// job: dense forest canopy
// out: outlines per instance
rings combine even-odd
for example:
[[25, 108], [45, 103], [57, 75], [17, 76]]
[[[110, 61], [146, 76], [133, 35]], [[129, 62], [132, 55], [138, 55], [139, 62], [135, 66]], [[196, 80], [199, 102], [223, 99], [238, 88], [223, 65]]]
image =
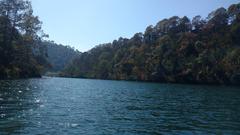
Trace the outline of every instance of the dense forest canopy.
[[46, 47], [40, 45], [42, 38], [46, 36], [41, 29], [41, 22], [38, 17], [33, 15], [32, 7], [30, 1], [26, 0], [0, 0], [0, 79], [24, 78], [33, 77], [40, 77], [43, 70], [48, 66], [48, 62], [46, 60], [47, 53], [46, 51]]
[[131, 39], [121, 38], [110, 43], [100, 45], [82, 54], [72, 61], [62, 73], [62, 76], [72, 77], [95, 78], [106, 79], [129, 80], [154, 81], [159, 82], [193, 83], [230, 84], [236, 84], [240, 83], [240, 4], [233, 4], [228, 9], [220, 8], [210, 13], [209, 16], [205, 19], [200, 16], [196, 16], [191, 21], [187, 16], [181, 17], [176, 16], [162, 20], [155, 25], [147, 27], [145, 33], [136, 33]]
[[62, 71], [69, 62], [73, 59], [79, 55], [80, 55], [80, 52], [77, 50], [69, 46], [61, 45], [62, 44], [57, 44], [52, 41], [45, 41], [41, 43], [43, 44], [41, 45], [46, 46], [48, 54], [47, 60], [48, 60], [51, 65], [51, 67], [47, 70], [53, 72], [57, 72]]
[[150, 81], [159, 82], [192, 83], [231, 84], [240, 84], [240, 4], [233, 4], [228, 9], [220, 8], [212, 12], [205, 19], [197, 15], [190, 20], [187, 16], [182, 17], [174, 16], [170, 18], [161, 20], [154, 26], [148, 26], [144, 33], [136, 33], [131, 39], [121, 38], [110, 43], [99, 45], [87, 52], [81, 53], [74, 49], [68, 46], [58, 45], [53, 42], [43, 40], [47, 35], [42, 31], [41, 27], [42, 23], [37, 16], [33, 15], [33, 9], [29, 0], [0, 0], [0, 79], [39, 77], [47, 71], [56, 72], [62, 71], [60, 76], [71, 77], [96, 78], [103, 79], [130, 80]]

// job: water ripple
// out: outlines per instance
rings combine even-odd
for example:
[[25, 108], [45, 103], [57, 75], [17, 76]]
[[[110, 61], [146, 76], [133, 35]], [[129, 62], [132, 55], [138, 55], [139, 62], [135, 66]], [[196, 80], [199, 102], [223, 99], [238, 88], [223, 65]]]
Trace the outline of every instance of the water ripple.
[[143, 135], [174, 134], [240, 134], [240, 92], [238, 87], [212, 86], [181, 85], [165, 84], [144, 83], [120, 81], [107, 81], [79, 79], [49, 78], [43, 79], [34, 79], [24, 80], [0, 81], [0, 135], [10, 134], [17, 135], [42, 134], [83, 134], [87, 135], [98, 134], [120, 135], [124, 134]]

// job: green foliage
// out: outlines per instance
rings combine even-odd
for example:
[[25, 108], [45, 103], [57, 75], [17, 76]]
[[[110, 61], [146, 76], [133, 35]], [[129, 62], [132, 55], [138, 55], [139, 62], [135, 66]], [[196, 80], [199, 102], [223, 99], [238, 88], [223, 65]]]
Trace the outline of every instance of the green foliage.
[[42, 37], [38, 36], [41, 29], [41, 23], [36, 16], [33, 15], [32, 7], [30, 2], [26, 0], [0, 0], [0, 79], [11, 79], [20, 78], [37, 77], [41, 77], [41, 72], [47, 67], [48, 63], [45, 58], [46, 51], [44, 47], [39, 45]]
[[130, 80], [152, 81], [159, 82], [192, 83], [206, 83], [217, 84], [221, 83], [228, 84], [240, 84], [240, 54], [239, 50], [240, 46], [240, 8], [239, 4], [234, 4], [228, 10], [220, 8], [210, 13], [207, 19], [203, 19], [199, 16], [194, 17], [192, 21], [191, 21], [186, 17], [181, 18], [176, 16], [161, 21], [155, 26], [148, 26], [144, 34], [140, 33], [135, 34], [131, 39], [125, 39], [121, 38], [110, 44], [106, 44], [98, 46], [87, 52], [83, 53], [71, 62], [62, 73], [63, 76], [107, 79]]
[[66, 46], [59, 44], [57, 44], [52, 41], [45, 41], [41, 43], [41, 46], [45, 46], [47, 49], [47, 55], [48, 53], [47, 61], [52, 65], [50, 66], [52, 67], [48, 68], [48, 71], [53, 72], [58, 72], [63, 70], [66, 65], [70, 62], [81, 53], [79, 52], [73, 48], [69, 47], [71, 46]]

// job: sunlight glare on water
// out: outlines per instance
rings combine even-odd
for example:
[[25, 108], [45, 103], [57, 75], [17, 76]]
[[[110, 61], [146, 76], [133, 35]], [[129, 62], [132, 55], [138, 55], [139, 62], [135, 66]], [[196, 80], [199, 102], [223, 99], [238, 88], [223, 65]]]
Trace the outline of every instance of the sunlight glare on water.
[[126, 134], [141, 135], [164, 134], [240, 134], [240, 92], [238, 87], [216, 86], [163, 84], [120, 81], [89, 80], [84, 79], [46, 78], [41, 79], [18, 80], [6, 81], [0, 81], [0, 135], [10, 135], [55, 134], [69, 134], [74, 135], [83, 134], [87, 135], [98, 134], [106, 134], [119, 135]]

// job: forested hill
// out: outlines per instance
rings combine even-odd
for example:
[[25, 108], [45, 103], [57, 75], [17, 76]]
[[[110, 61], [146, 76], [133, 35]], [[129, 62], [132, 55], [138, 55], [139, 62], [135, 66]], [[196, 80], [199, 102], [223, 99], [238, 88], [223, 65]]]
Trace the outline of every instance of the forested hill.
[[220, 8], [210, 13], [206, 19], [199, 16], [194, 17], [191, 21], [188, 17], [180, 17], [176, 16], [162, 20], [155, 25], [147, 27], [145, 33], [137, 33], [130, 39], [120, 38], [111, 43], [100, 45], [87, 52], [83, 53], [77, 58], [62, 72], [62, 76], [73, 77], [96, 78], [105, 79], [128, 80], [139, 80], [144, 81], [167, 82], [188, 83], [233, 84], [240, 84], [240, 4], [233, 4], [228, 9]]
[[30, 1], [26, 0], [0, 0], [0, 79], [10, 79], [23, 78], [36, 77], [40, 77], [45, 68], [49, 66], [48, 62], [46, 60], [46, 50], [45, 46], [40, 46], [42, 39], [45, 35], [41, 30], [41, 22], [38, 17], [33, 15], [32, 7]]
[[41, 44], [44, 46], [46, 46], [48, 54], [47, 60], [48, 60], [51, 65], [51, 68], [49, 68], [49, 71], [53, 72], [57, 72], [62, 71], [67, 64], [80, 54], [80, 52], [73, 48], [69, 46], [65, 46], [60, 44], [57, 44], [51, 41], [46, 41]]

